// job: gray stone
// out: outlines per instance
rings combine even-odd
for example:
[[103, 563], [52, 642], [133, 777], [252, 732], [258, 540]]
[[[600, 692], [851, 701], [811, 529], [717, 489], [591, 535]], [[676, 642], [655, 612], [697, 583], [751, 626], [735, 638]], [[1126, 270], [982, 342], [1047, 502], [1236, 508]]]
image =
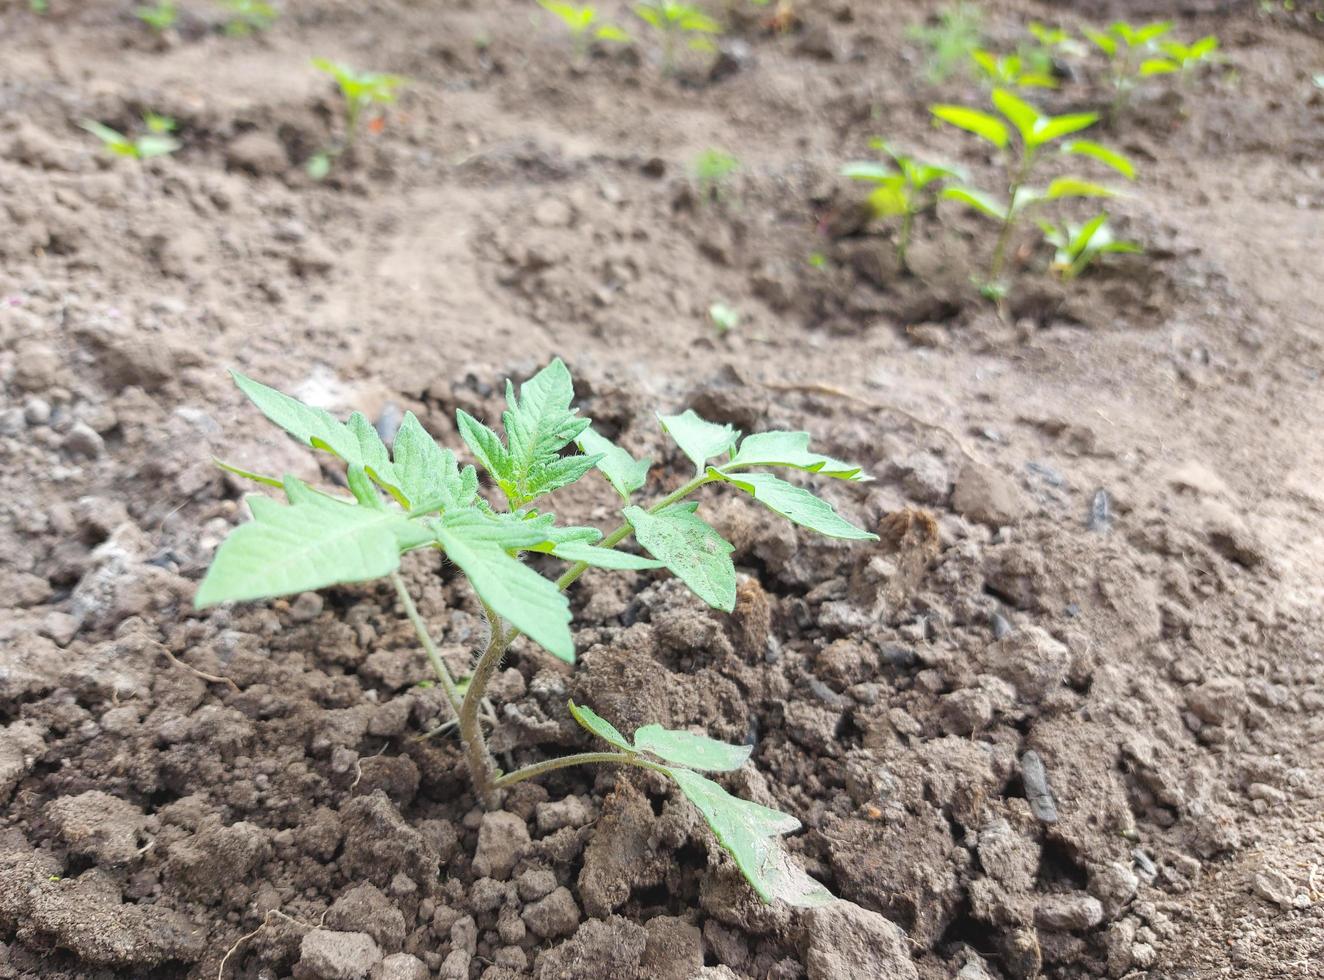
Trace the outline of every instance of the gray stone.
[[103, 438], [90, 426], [83, 422], [77, 422], [71, 428], [63, 440], [62, 445], [67, 452], [93, 459], [100, 457], [105, 448]]
[[386, 957], [373, 968], [370, 974], [370, 980], [430, 980], [430, 972], [423, 961], [412, 955], [404, 953], [397, 953]]
[[306, 934], [301, 943], [299, 965], [321, 980], [367, 980], [370, 972], [382, 959], [382, 953], [373, 938], [365, 933], [316, 929]]
[[1013, 524], [1028, 513], [1028, 503], [1023, 492], [1012, 480], [997, 471], [978, 463], [967, 462], [956, 479], [952, 500], [953, 510], [970, 520], [995, 527]]
[[1100, 900], [1088, 894], [1074, 893], [1046, 896], [1040, 900], [1035, 913], [1036, 924], [1045, 929], [1066, 932], [1086, 930], [1103, 922], [1104, 910]]
[[918, 980], [918, 973], [909, 953], [905, 933], [883, 915], [843, 900], [837, 900], [824, 907], [811, 910], [805, 915], [802, 945], [808, 980], [857, 980], [864, 977], [887, 978], [891, 980]]
[[527, 906], [522, 913], [522, 918], [529, 930], [541, 938], [551, 939], [571, 934], [579, 924], [581, 917], [580, 911], [570, 891], [564, 887], [559, 887], [549, 895]]

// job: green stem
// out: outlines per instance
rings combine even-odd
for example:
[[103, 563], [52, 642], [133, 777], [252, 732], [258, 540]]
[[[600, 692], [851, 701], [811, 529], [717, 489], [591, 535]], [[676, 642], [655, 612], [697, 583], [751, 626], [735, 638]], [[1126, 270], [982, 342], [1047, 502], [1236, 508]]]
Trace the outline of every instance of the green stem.
[[1027, 148], [1023, 150], [1021, 161], [1010, 182], [1007, 207], [1002, 226], [994, 249], [990, 271], [990, 280], [995, 283], [999, 280], [1005, 263], [1006, 251], [1017, 217], [1016, 203], [1018, 194], [1029, 175], [1033, 159], [1032, 151]]
[[483, 602], [483, 606], [491, 631], [489, 641], [473, 670], [459, 713], [460, 733], [476, 794], [485, 808], [492, 809], [499, 803], [495, 784], [497, 769], [481, 729], [479, 711], [488, 684], [503, 655], [516, 635], [516, 630], [506, 634], [502, 618]]
[[908, 271], [907, 250], [912, 231], [915, 213], [908, 207], [904, 214], [898, 238], [897, 253], [899, 265], [903, 271]]
[[461, 712], [461, 698], [455, 682], [428, 631], [399, 572], [392, 572], [390, 577], [407, 616], [414, 628], [420, 642], [423, 647], [446, 694], [448, 701], [458, 719]]
[[497, 788], [503, 788], [563, 768], [592, 763], [631, 765], [661, 772], [668, 773], [667, 767], [648, 761], [633, 753], [623, 752], [586, 752], [545, 760], [496, 777], [494, 784]]

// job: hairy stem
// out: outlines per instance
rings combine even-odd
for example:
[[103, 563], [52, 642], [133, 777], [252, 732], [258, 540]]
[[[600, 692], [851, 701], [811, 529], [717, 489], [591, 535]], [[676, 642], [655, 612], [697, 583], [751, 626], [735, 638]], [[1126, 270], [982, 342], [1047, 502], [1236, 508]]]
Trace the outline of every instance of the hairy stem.
[[495, 782], [497, 774], [496, 766], [481, 730], [479, 711], [486, 689], [495, 670], [516, 634], [513, 630], [507, 634], [502, 618], [484, 603], [483, 607], [491, 630], [490, 638], [473, 671], [461, 707], [459, 718], [460, 732], [476, 794], [486, 808], [491, 809], [498, 803]]
[[446, 694], [447, 699], [458, 719], [461, 712], [461, 698], [454, 680], [429, 633], [399, 572], [392, 572], [390, 577], [407, 616], [414, 628], [420, 642], [423, 647]]
[[630, 765], [662, 772], [667, 772], [665, 767], [642, 758], [636, 754], [625, 752], [585, 752], [541, 761], [502, 775], [495, 780], [494, 785], [500, 789], [525, 780], [538, 777], [555, 770], [579, 765], [596, 763]]

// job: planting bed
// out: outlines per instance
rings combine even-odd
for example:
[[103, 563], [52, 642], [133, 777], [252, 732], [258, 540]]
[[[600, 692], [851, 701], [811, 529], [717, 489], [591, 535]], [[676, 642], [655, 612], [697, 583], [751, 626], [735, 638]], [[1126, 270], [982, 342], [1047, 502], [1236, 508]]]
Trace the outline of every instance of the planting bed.
[[[1317, 977], [1324, 969], [1324, 391], [1324, 265], [1324, 33], [1314, 19], [1246, 3], [986, 4], [986, 30], [1009, 48], [1029, 20], [1175, 16], [1183, 38], [1218, 33], [1227, 62], [1189, 85], [1151, 85], [1102, 139], [1136, 159], [1141, 176], [1111, 211], [1121, 231], [1148, 246], [1064, 286], [1047, 276], [1029, 237], [1015, 244], [1016, 281], [1002, 315], [970, 285], [992, 246], [991, 226], [948, 203], [917, 222], [912, 278], [899, 274], [885, 227], [860, 222], [857, 190], [835, 175], [876, 136], [964, 164], [988, 185], [996, 172], [959, 132], [930, 126], [928, 104], [982, 100], [971, 80], [931, 85], [905, 28], [936, 8], [887, 0], [802, 0], [783, 34], [758, 10], [727, 38], [716, 78], [692, 63], [666, 79], [648, 56], [618, 50], [576, 65], [559, 25], [524, 0], [299, 0], [263, 35], [225, 38], [210, 7], [186, 4], [174, 36], [158, 43], [120, 0], [54, 0], [44, 17], [10, 2], [0, 20], [0, 978], [191, 978], [715, 978]], [[626, 730], [654, 721], [756, 746], [728, 787], [800, 817], [791, 852], [846, 902], [810, 913], [760, 904], [678, 791], [638, 770], [562, 770], [484, 815], [469, 791], [457, 743], [437, 728], [446, 707], [387, 582], [197, 613], [191, 595], [218, 542], [243, 515], [240, 486], [211, 457], [321, 480], [317, 459], [262, 423], [225, 376], [230, 366], [341, 413], [361, 408], [388, 432], [406, 409], [455, 447], [454, 409], [495, 418], [504, 376], [524, 377], [558, 353], [575, 373], [583, 410], [606, 435], [661, 462], [653, 493], [684, 480], [687, 462], [661, 439], [652, 412], [690, 408], [743, 429], [806, 428], [823, 451], [864, 464], [876, 482], [832, 487], [833, 503], [883, 540], [855, 546], [814, 539], [740, 501], [713, 501], [743, 577], [734, 615], [716, 615], [664, 574], [590, 572], [571, 589], [579, 663], [572, 669], [521, 641], [493, 686], [494, 747], [506, 765], [588, 747], [564, 707], [571, 696]], [[315, 183], [302, 166], [326, 142], [337, 104], [314, 55], [410, 78], [387, 123]], [[462, 673], [481, 634], [482, 611], [441, 557], [408, 557], [405, 576], [454, 670]], [[147, 108], [176, 118], [181, 151], [143, 163], [103, 158], [78, 119], [129, 129]], [[743, 162], [719, 204], [698, 199], [687, 166], [710, 146]], [[556, 503], [561, 516], [603, 525], [611, 490], [591, 478]], [[1087, 71], [1042, 101], [1054, 113], [1099, 105], [1102, 81]], [[742, 312], [738, 327], [718, 336], [707, 312], [719, 300]]]

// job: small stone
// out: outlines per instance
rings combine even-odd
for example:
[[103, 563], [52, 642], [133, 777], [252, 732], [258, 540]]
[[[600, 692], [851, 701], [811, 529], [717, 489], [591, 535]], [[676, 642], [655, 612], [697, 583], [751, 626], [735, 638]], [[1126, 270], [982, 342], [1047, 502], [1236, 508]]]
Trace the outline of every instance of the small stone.
[[1007, 477], [997, 471], [978, 463], [968, 462], [962, 469], [956, 480], [951, 503], [956, 512], [973, 521], [995, 527], [1012, 524], [1027, 514], [1028, 508], [1023, 492]]
[[445, 959], [442, 963], [439, 972], [439, 980], [469, 980], [469, 967], [472, 957], [468, 952], [460, 949], [454, 949]]
[[258, 176], [267, 176], [279, 174], [289, 169], [289, 159], [284, 147], [273, 133], [266, 129], [254, 129], [235, 137], [226, 148], [226, 161], [231, 168], [245, 171]]
[[54, 611], [47, 614], [42, 621], [39, 632], [53, 640], [58, 646], [63, 647], [67, 646], [77, 633], [80, 625], [78, 620], [73, 616], [64, 612]]
[[72, 454], [84, 456], [93, 459], [99, 458], [104, 450], [104, 440], [92, 427], [83, 422], [77, 422], [72, 426], [62, 442], [63, 449]]
[[370, 980], [430, 980], [430, 972], [424, 962], [415, 956], [405, 953], [397, 953], [386, 957], [374, 967], [370, 974]]
[[476, 951], [477, 945], [478, 932], [474, 917], [466, 915], [456, 920], [451, 927], [449, 935], [453, 949], [460, 949], [471, 955]]
[[517, 945], [502, 947], [495, 952], [494, 959], [496, 965], [505, 969], [517, 972], [522, 972], [527, 968], [528, 962], [527, 955], [523, 949]]
[[364, 933], [336, 931], [317, 929], [306, 934], [301, 943], [299, 965], [321, 980], [367, 980], [370, 972], [382, 959], [382, 954], [372, 937]]
[[951, 734], [963, 736], [969, 735], [982, 729], [992, 721], [994, 711], [992, 701], [988, 694], [979, 689], [964, 689], [944, 696], [940, 699], [939, 716], [944, 730]]
[[1252, 883], [1252, 891], [1257, 896], [1284, 909], [1293, 907], [1296, 890], [1290, 879], [1280, 871], [1269, 869], [1256, 874]]
[[1251, 783], [1247, 789], [1247, 794], [1250, 799], [1276, 805], [1286, 803], [1287, 795], [1282, 790], [1264, 783]]
[[322, 611], [324, 604], [324, 600], [318, 592], [301, 592], [290, 606], [290, 615], [292, 620], [299, 623], [308, 622], [316, 618]]
[[540, 899], [551, 893], [557, 886], [557, 880], [555, 874], [547, 868], [533, 868], [526, 871], [517, 878], [516, 885], [520, 899], [527, 903]]
[[1055, 802], [1049, 783], [1045, 765], [1037, 752], [1032, 750], [1026, 752], [1021, 759], [1022, 778], [1027, 800], [1035, 817], [1046, 824], [1057, 823], [1058, 817]]
[[27, 340], [19, 343], [15, 352], [13, 382], [21, 390], [32, 392], [44, 391], [55, 384], [61, 362], [60, 355], [54, 347], [37, 340]]
[[515, 814], [504, 811], [493, 811], [484, 814], [479, 829], [477, 848], [473, 862], [473, 869], [476, 874], [501, 880], [507, 879], [517, 861], [527, 853], [530, 845], [530, 839], [525, 821]]
[[32, 397], [26, 402], [23, 411], [23, 417], [28, 424], [34, 426], [44, 426], [49, 422], [52, 412], [52, 408], [49, 402], [42, 398]]
[[1104, 911], [1101, 902], [1091, 895], [1077, 894], [1053, 895], [1047, 896], [1041, 899], [1035, 913], [1036, 925], [1046, 929], [1065, 932], [1078, 931], [1092, 928], [1103, 921]]
[[951, 477], [945, 464], [936, 455], [921, 452], [910, 455], [899, 465], [903, 472], [902, 489], [913, 500], [920, 504], [940, 505], [945, 502], [951, 488]]
[[403, 914], [381, 891], [371, 884], [365, 882], [352, 887], [336, 900], [327, 914], [326, 923], [333, 928], [349, 932], [361, 932], [370, 935], [384, 951], [396, 952], [402, 948], [406, 934], [406, 924]]
[[1244, 684], [1233, 678], [1217, 678], [1201, 685], [1190, 692], [1187, 697], [1187, 707], [1199, 720], [1212, 725], [1227, 725], [1235, 723], [1245, 711], [1247, 702]]
[[857, 980], [864, 977], [887, 978], [891, 980], [917, 980], [918, 974], [909, 952], [905, 933], [882, 914], [843, 900], [837, 900], [823, 907], [810, 910], [804, 917], [805, 927], [802, 941], [805, 966], [809, 980]]
[[543, 836], [568, 827], [579, 827], [591, 822], [593, 818], [593, 811], [580, 796], [571, 796], [562, 800], [537, 804], [535, 811], [535, 821], [539, 835]]
[[540, 227], [550, 229], [570, 227], [574, 222], [575, 215], [573, 209], [569, 203], [559, 198], [545, 197], [534, 206], [531, 215], [534, 224]]
[[522, 918], [529, 930], [544, 940], [570, 935], [580, 923], [581, 914], [572, 894], [566, 887], [559, 887], [550, 894], [525, 908], [522, 914]]

